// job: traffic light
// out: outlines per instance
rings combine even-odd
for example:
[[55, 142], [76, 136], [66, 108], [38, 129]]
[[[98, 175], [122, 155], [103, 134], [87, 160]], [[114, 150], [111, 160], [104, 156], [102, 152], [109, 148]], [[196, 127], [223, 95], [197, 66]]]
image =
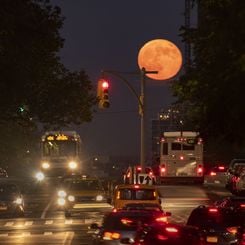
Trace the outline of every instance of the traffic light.
[[99, 101], [99, 108], [109, 108], [110, 105], [108, 93], [109, 84], [107, 80], [103, 79], [100, 79], [98, 82], [97, 94]]

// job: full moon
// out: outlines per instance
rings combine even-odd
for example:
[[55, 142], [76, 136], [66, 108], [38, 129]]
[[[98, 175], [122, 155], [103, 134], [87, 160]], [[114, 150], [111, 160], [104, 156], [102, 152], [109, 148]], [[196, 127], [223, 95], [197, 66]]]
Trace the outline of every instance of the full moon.
[[180, 51], [176, 45], [169, 41], [162, 39], [156, 39], [146, 43], [140, 50], [138, 56], [138, 64], [140, 69], [144, 68], [148, 71], [157, 71], [157, 74], [145, 74], [150, 78], [157, 80], [165, 80], [169, 79], [173, 77], [177, 74], [181, 67], [182, 63], [182, 56]]

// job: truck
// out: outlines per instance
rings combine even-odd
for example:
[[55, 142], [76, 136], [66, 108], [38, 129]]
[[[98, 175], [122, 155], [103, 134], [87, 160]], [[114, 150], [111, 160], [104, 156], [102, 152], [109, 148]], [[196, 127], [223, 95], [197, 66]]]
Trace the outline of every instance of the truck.
[[189, 131], [176, 131], [174, 132], [164, 132], [161, 139], [160, 146], [159, 172], [158, 178], [158, 182], [162, 183], [169, 182], [190, 182], [203, 183], [204, 179], [203, 149], [203, 141], [200, 136], [199, 132]]

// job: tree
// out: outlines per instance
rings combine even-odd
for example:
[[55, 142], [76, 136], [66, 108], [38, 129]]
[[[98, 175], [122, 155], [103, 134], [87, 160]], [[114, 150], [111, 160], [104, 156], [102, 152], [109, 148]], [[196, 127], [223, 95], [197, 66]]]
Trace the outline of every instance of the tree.
[[207, 0], [197, 1], [194, 3], [199, 3], [199, 14], [198, 27], [195, 29], [189, 29], [181, 28], [183, 40], [188, 40], [192, 44], [194, 56], [192, 65], [180, 79], [173, 86], [174, 95], [176, 95], [179, 103], [186, 103], [190, 105], [188, 112], [189, 123], [201, 131], [206, 139], [215, 139], [217, 143], [228, 142], [233, 148], [231, 152], [239, 152], [245, 149], [245, 136], [244, 132], [245, 118], [244, 96], [245, 86], [244, 78], [245, 66], [245, 30], [244, 26], [245, 20], [245, 2], [242, 0]]
[[71, 72], [61, 63], [58, 54], [63, 45], [64, 41], [60, 36], [59, 31], [63, 24], [64, 19], [61, 15], [60, 8], [52, 6], [48, 0], [2, 0], [0, 11], [0, 122], [13, 121], [17, 121], [24, 126], [38, 122], [44, 123], [45, 125], [64, 126], [70, 123], [79, 124], [92, 119], [92, 106], [95, 104], [96, 100], [91, 82], [86, 74], [83, 70], [79, 71]]

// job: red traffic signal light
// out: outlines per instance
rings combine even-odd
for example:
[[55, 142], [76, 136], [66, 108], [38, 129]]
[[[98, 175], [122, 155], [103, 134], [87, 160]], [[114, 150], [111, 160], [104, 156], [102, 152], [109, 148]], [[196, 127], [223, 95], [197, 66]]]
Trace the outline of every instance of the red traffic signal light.
[[108, 108], [110, 106], [109, 97], [108, 93], [109, 83], [108, 81], [104, 79], [101, 79], [98, 81], [97, 94], [99, 101], [99, 108]]

